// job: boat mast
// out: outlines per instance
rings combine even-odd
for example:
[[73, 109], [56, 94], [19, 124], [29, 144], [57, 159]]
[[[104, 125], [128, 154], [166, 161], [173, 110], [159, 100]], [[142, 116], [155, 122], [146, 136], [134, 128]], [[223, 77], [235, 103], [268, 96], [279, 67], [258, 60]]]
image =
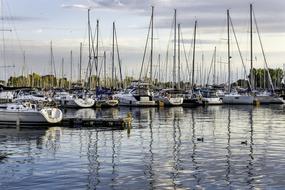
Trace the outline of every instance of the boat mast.
[[151, 21], [151, 45], [150, 60], [150, 83], [152, 83], [153, 77], [153, 27], [154, 23], [153, 25], [154, 17], [154, 6], [152, 6]]
[[96, 59], [95, 65], [96, 69], [97, 85], [99, 85], [99, 78], [98, 74], [99, 62], [99, 56], [98, 58], [99, 54], [99, 20], [97, 20], [96, 29], [97, 27], [96, 32], [97, 30], [96, 37], [96, 56], [94, 57], [96, 57], [95, 61]]
[[61, 72], [62, 77], [60, 78], [62, 78], [60, 84], [61, 89], [62, 88], [65, 86], [63, 85], [64, 79], [64, 58], [62, 58], [61, 65], [61, 70], [62, 74]]
[[217, 84], [216, 83], [216, 46], [214, 49], [214, 61], [213, 74], [213, 85]]
[[114, 68], [115, 70], [114, 65], [115, 67], [114, 63], [115, 59], [114, 61], [115, 57], [115, 22], [113, 22], [113, 33], [112, 48], [112, 72], [111, 83], [112, 85], [110, 86], [114, 87]]
[[231, 91], [231, 87], [230, 76], [231, 78], [230, 74], [231, 70], [230, 64], [231, 65], [230, 61], [231, 57], [230, 52], [230, 14], [228, 9], [227, 11], [227, 37], [228, 37], [227, 41], [228, 45], [227, 43], [228, 49], [228, 93], [232, 92]]
[[161, 72], [160, 74], [161, 70], [161, 57], [159, 53], [158, 58], [158, 81], [161, 82]]
[[252, 23], [253, 17], [252, 18], [253, 13], [252, 4], [250, 4], [250, 68], [251, 66], [250, 71], [250, 77], [252, 89], [253, 90], [255, 89], [254, 80], [253, 65], [253, 21]]
[[120, 83], [121, 83], [120, 87], [123, 88], [123, 80], [122, 75], [121, 60], [119, 50], [117, 35], [116, 28], [114, 24], [114, 30], [115, 40], [116, 46], [117, 56], [119, 69], [120, 79]]
[[180, 84], [181, 76], [181, 62], [180, 55], [181, 57], [180, 46], [180, 40], [181, 30], [181, 26], [182, 25], [178, 24], [178, 84], [177, 88], [179, 89], [181, 88]]
[[103, 54], [104, 58], [103, 64], [105, 64], [103, 66], [105, 67], [103, 67], [104, 69], [104, 86], [105, 88], [107, 84], [106, 83], [106, 51], [104, 51], [104, 56]]
[[175, 88], [176, 84], [176, 37], [177, 33], [176, 35], [177, 26], [176, 28], [177, 24], [177, 12], [175, 8], [174, 11], [174, 45], [173, 52], [174, 50], [173, 61], [173, 80], [172, 87]]
[[194, 79], [195, 75], [194, 76], [195, 68], [195, 61], [196, 45], [196, 40], [197, 24], [197, 20], [195, 21], [194, 30], [194, 37], [193, 48], [193, 52], [192, 67], [192, 90], [194, 87], [194, 83], [195, 83]]
[[62, 78], [64, 78], [64, 58], [62, 58], [61, 64], [62, 68], [61, 69], [62, 73], [60, 74], [62, 74]]
[[79, 63], [79, 81], [81, 84], [82, 75], [81, 77], [82, 69], [82, 41], [80, 44], [80, 50]]
[[73, 53], [71, 49], [70, 54], [70, 83], [69, 87], [71, 90], [73, 78], [72, 74], [73, 76]]
[[88, 62], [89, 75], [87, 79], [88, 81], [88, 88], [91, 89], [91, 77], [92, 73], [91, 64], [92, 59], [91, 54], [91, 32], [90, 17], [90, 9], [88, 9], [88, 59], [89, 57]]

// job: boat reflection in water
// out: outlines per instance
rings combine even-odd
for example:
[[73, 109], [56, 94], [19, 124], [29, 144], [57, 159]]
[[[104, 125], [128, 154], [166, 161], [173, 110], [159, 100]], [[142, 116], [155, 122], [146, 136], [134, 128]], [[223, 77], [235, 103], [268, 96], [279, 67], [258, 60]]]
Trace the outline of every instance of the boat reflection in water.
[[[258, 107], [250, 106], [232, 106], [202, 107], [190, 109], [176, 107], [170, 108], [117, 108], [113, 110], [106, 109], [89, 111], [85, 110], [80, 112], [85, 118], [85, 111], [96, 117], [119, 117], [131, 111], [133, 119], [132, 128], [129, 135], [126, 131], [114, 130], [54, 128], [25, 135], [17, 135], [16, 131], [6, 135], [0, 134], [1, 152], [9, 154], [7, 158], [0, 162], [0, 189], [25, 187], [39, 189], [48, 189], [52, 185], [58, 187], [76, 189], [197, 189], [266, 189], [270, 186], [274, 189], [282, 189], [285, 185], [284, 177], [285, 173], [284, 154], [285, 144], [283, 140], [285, 135], [285, 130], [282, 124], [285, 120], [283, 108], [279, 106]], [[68, 109], [65, 114], [72, 113]]]

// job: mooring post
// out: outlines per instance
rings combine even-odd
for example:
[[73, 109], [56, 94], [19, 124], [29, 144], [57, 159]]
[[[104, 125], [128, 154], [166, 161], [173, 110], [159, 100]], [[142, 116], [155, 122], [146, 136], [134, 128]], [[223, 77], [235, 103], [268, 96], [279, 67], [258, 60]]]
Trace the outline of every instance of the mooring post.
[[131, 127], [132, 116], [131, 112], [128, 112], [127, 117], [127, 122], [126, 120], [127, 124], [127, 132], [129, 136], [131, 129]]
[[19, 117], [17, 117], [16, 124], [16, 129], [19, 130], [20, 130], [20, 121]]

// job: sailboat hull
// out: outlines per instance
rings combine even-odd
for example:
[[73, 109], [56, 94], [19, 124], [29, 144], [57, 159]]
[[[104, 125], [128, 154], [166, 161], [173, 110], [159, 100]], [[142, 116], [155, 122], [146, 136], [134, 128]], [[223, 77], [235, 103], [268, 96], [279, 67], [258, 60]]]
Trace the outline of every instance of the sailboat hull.
[[284, 104], [285, 102], [283, 98], [275, 96], [256, 96], [254, 100], [255, 102], [259, 102], [261, 104]]
[[223, 102], [224, 104], [228, 104], [245, 105], [252, 105], [254, 102], [254, 98], [253, 96], [241, 95], [225, 95], [223, 98]]
[[48, 125], [53, 125], [61, 122], [62, 120], [62, 113], [60, 110], [56, 109], [52, 110], [53, 109], [45, 109], [41, 111], [14, 111], [0, 110], [0, 124], [3, 125], [15, 125], [18, 123], [21, 125]]

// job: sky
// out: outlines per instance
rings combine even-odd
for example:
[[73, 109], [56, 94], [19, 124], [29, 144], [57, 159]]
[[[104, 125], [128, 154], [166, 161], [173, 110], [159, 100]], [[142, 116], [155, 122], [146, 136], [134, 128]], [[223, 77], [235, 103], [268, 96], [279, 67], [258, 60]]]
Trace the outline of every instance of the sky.
[[[122, 65], [123, 75], [138, 77], [142, 62], [151, 12], [151, 6], [154, 6], [154, 71], [156, 78], [160, 70], [161, 81], [172, 80], [173, 32], [172, 28], [174, 9], [177, 9], [177, 22], [181, 24], [183, 41], [181, 64], [182, 70], [181, 76], [182, 80], [189, 80], [189, 75], [186, 63], [191, 64], [192, 56], [194, 21], [198, 20], [197, 37], [197, 46], [195, 66], [196, 80], [205, 82], [207, 75], [212, 74], [209, 70], [211, 63], [214, 48], [217, 47], [217, 57], [216, 74], [221, 82], [226, 79], [226, 36], [226, 10], [230, 9], [231, 17], [247, 70], [250, 64], [249, 51], [249, 6], [252, 2], [268, 64], [272, 68], [283, 67], [285, 60], [285, 21], [284, 0], [232, 0], [106, 0], [1, 0], [1, 30], [0, 41], [1, 45], [0, 64], [0, 80], [12, 75], [17, 75], [35, 72], [42, 74], [50, 74], [50, 42], [53, 42], [53, 51], [57, 75], [70, 78], [71, 71], [70, 64], [70, 51], [73, 51], [73, 80], [79, 77], [78, 67], [79, 59], [79, 43], [83, 43], [83, 68], [82, 75], [84, 75], [88, 63], [87, 56], [88, 49], [87, 28], [87, 9], [91, 7], [91, 27], [94, 32], [97, 18], [100, 23], [99, 36], [100, 56], [101, 61], [104, 50], [107, 54], [107, 73], [110, 77], [112, 34], [112, 22], [116, 23], [118, 42]], [[231, 33], [232, 61], [232, 77], [244, 77], [244, 72], [233, 35]], [[254, 67], [264, 68], [264, 61], [256, 30], [254, 28]], [[145, 66], [149, 59], [149, 48], [147, 48], [147, 56]], [[160, 53], [161, 61], [159, 68], [158, 59]], [[64, 68], [62, 73], [62, 59], [64, 59]], [[2, 68], [6, 65], [15, 67]], [[143, 73], [147, 73], [146, 66]]]

